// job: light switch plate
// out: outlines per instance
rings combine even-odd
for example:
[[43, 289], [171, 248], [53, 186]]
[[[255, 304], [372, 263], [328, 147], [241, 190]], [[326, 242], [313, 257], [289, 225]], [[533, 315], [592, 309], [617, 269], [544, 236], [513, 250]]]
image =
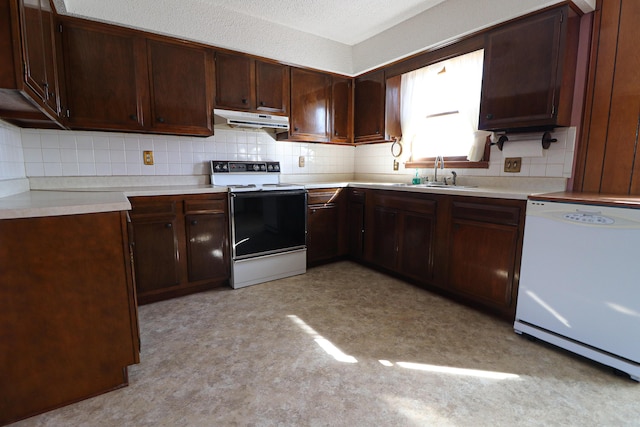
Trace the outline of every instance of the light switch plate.
[[521, 157], [518, 157], [514, 158], [505, 158], [504, 168], [504, 172], [515, 173], [517, 173], [521, 171], [521, 167], [522, 159]]
[[305, 157], [303, 156], [299, 156], [299, 160], [298, 165], [301, 169], [302, 168], [305, 166]]

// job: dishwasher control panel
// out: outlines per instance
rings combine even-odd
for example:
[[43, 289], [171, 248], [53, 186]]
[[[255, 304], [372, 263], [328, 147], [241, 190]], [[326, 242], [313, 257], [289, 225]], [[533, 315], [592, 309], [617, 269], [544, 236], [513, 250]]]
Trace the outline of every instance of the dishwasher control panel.
[[601, 215], [600, 212], [586, 212], [576, 211], [578, 212], [566, 213], [563, 215], [563, 219], [573, 222], [596, 225], [610, 225], [616, 222], [611, 218]]

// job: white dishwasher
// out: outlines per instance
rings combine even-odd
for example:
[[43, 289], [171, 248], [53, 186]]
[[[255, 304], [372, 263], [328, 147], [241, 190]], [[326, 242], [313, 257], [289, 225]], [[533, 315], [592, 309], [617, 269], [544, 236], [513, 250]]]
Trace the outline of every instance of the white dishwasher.
[[640, 381], [640, 209], [547, 201], [528, 200], [527, 206], [519, 289], [514, 327], [516, 333], [527, 334], [626, 373], [635, 381]]

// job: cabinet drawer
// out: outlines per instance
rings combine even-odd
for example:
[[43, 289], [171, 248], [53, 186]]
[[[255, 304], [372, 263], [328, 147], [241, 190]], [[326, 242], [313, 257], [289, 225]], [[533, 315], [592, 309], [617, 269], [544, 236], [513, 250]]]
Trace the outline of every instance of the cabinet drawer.
[[308, 205], [335, 203], [337, 202], [337, 198], [342, 190], [339, 188], [334, 188], [330, 189], [314, 190], [309, 191], [308, 196]]
[[176, 213], [176, 202], [171, 200], [147, 200], [144, 198], [131, 198], [130, 202], [132, 206], [132, 210], [129, 215], [133, 218], [154, 217], [175, 217]]
[[409, 197], [405, 195], [399, 196], [384, 194], [375, 194], [374, 204], [381, 207], [404, 211], [416, 212], [426, 214], [434, 214], [437, 206], [437, 201], [435, 200]]
[[206, 213], [225, 213], [227, 208], [227, 201], [226, 197], [223, 199], [217, 199], [213, 200], [209, 199], [196, 199], [192, 200], [190, 199], [184, 200], [184, 210], [185, 214]]
[[517, 206], [513, 206], [495, 205], [482, 203], [464, 202], [454, 201], [452, 204], [452, 214], [453, 218], [492, 223], [517, 226], [520, 221], [521, 207]]
[[365, 194], [366, 194], [364, 190], [355, 189], [351, 189], [349, 195], [350, 201], [356, 203], [365, 203]]

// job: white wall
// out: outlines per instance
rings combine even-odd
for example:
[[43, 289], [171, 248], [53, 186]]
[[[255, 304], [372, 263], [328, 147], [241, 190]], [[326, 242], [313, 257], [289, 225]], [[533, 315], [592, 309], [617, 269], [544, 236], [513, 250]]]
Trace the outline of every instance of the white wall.
[[[215, 135], [208, 138], [119, 133], [22, 129], [21, 133], [27, 177], [94, 176], [144, 176], [209, 175], [208, 160], [280, 160], [283, 175], [314, 175], [314, 179], [322, 179], [323, 174], [329, 181], [333, 174], [353, 174], [355, 148], [351, 146], [336, 146], [324, 144], [278, 142], [263, 131], [247, 130], [215, 129]], [[142, 154], [143, 150], [153, 150], [155, 165], [143, 165]], [[299, 156], [305, 156], [305, 165], [302, 169], [298, 165]]]
[[16, 179], [25, 177], [25, 169], [21, 139], [21, 134], [20, 129], [4, 122], [0, 120], [0, 180]]

